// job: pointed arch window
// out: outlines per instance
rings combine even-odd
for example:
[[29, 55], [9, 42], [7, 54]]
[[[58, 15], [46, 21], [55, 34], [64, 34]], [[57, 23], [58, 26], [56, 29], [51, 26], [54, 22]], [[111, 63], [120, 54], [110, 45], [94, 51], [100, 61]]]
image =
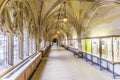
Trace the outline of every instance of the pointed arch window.
[[29, 56], [29, 35], [27, 29], [28, 28], [24, 28], [23, 33], [24, 38], [23, 42], [24, 40], [23, 44], [23, 48], [24, 56], [23, 54], [24, 58], [25, 58]]
[[32, 37], [29, 37], [29, 52], [30, 56], [33, 52], [32, 50], [33, 50], [32, 46], [33, 47], [32, 41]]
[[8, 37], [7, 33], [3, 32], [2, 31], [1, 29], [0, 32], [0, 66], [4, 66], [8, 65]]
[[35, 39], [34, 39], [31, 37], [29, 37], [29, 53], [30, 55], [35, 53], [36, 47]]
[[33, 53], [35, 53], [36, 49], [36, 43], [34, 38], [33, 40]]
[[20, 50], [19, 45], [19, 35], [18, 34], [14, 34], [14, 64], [16, 64], [20, 62], [20, 60], [21, 62], [20, 55], [19, 48]]

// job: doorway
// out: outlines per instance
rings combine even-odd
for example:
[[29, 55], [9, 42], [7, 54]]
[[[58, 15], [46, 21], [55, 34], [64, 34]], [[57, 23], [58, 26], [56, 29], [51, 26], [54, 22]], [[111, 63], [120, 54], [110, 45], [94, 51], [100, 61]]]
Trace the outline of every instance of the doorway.
[[54, 38], [56, 39], [53, 39], [53, 45], [58, 45], [58, 39]]

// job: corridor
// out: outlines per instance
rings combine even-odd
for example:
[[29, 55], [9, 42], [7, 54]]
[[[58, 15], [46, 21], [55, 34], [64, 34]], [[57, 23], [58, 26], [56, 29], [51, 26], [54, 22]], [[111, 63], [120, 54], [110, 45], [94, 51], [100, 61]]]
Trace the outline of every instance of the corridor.
[[68, 51], [63, 48], [54, 46], [52, 46], [51, 52], [49, 54], [48, 58], [44, 58], [36, 71], [31, 80], [113, 80], [113, 79], [109, 73], [108, 76], [104, 70], [103, 72], [98, 69], [94, 67], [90, 64], [85, 62], [85, 60], [83, 60], [74, 56], [73, 55], [72, 53]]

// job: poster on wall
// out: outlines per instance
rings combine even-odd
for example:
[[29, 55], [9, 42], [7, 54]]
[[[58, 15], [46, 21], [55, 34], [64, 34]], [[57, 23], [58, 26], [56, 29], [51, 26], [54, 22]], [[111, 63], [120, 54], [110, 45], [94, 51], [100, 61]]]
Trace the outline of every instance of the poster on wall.
[[99, 49], [99, 39], [92, 39], [92, 54], [95, 56], [99, 57], [100, 56]]

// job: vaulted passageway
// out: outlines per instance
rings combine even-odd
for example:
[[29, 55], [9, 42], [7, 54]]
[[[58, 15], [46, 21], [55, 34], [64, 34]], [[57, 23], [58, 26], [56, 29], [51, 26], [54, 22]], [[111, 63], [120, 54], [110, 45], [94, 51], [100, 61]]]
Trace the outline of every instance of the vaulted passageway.
[[65, 48], [54, 46], [52, 46], [52, 48], [48, 56], [48, 57], [43, 58], [42, 62], [41, 63], [33, 76], [31, 80], [112, 80], [112, 78], [106, 74], [108, 74], [109, 73], [102, 74], [104, 73], [100, 71], [89, 64], [85, 62], [85, 60], [78, 58], [77, 59], [74, 55], [73, 57], [73, 53], [69, 51], [64, 49]]
[[[92, 74], [88, 75], [86, 72], [90, 70], [90, 67], [94, 74], [94, 69], [83, 60], [89, 61], [93, 65], [97, 64], [101, 71], [105, 70], [113, 73], [112, 74], [113, 78], [120, 76], [120, 19], [120, 0], [0, 0], [0, 78], [4, 80], [4, 79], [13, 80], [28, 80], [33, 73], [36, 69], [41, 61], [43, 62], [39, 65], [43, 66], [38, 68], [44, 69], [48, 71], [49, 66], [50, 70], [54, 74], [63, 74], [56, 77], [65, 77], [67, 80], [66, 76], [79, 75], [79, 74], [83, 75], [82, 77], [78, 76], [79, 77], [70, 77], [73, 79], [87, 79], [86, 77], [93, 79]], [[48, 58], [45, 57], [51, 46], [53, 45], [65, 47], [65, 49], [59, 47], [57, 48], [53, 47]], [[54, 72], [54, 68], [61, 68], [61, 73]], [[99, 75], [103, 78], [102, 74], [98, 75], [100, 71], [95, 71], [96, 73], [94, 78]], [[84, 59], [78, 59], [71, 54], [71, 51], [80, 58]], [[50, 73], [51, 78], [56, 78]], [[45, 74], [49, 76], [49, 71], [48, 74], [45, 70]], [[60, 65], [57, 61], [61, 61]], [[57, 41], [52, 41], [57, 38]], [[73, 68], [73, 65], [75, 65], [76, 68]], [[71, 73], [75, 71], [77, 73]], [[44, 79], [44, 73], [42, 78]], [[70, 50], [70, 52], [65, 50]], [[57, 64], [58, 66], [54, 66]], [[67, 70], [70, 69], [70, 71]], [[45, 64], [46, 61], [46, 66]]]

